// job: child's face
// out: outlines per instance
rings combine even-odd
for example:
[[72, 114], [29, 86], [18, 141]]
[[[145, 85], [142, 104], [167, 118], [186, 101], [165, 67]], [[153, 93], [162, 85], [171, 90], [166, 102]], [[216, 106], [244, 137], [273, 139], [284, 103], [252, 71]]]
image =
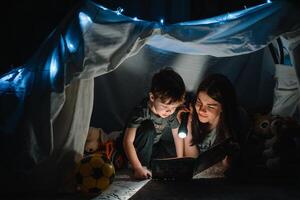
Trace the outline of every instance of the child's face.
[[160, 98], [154, 98], [154, 97], [151, 93], [150, 95], [150, 109], [157, 115], [163, 118], [165, 118], [171, 115], [175, 112], [176, 108], [182, 104], [182, 102], [176, 102], [168, 104], [167, 103], [163, 103]]
[[203, 123], [209, 123], [210, 127], [211, 128], [215, 128], [217, 125], [219, 121], [221, 112], [222, 111], [221, 104], [213, 99], [209, 96], [208, 96], [206, 92], [199, 92], [195, 105], [195, 109], [197, 113], [199, 121]]

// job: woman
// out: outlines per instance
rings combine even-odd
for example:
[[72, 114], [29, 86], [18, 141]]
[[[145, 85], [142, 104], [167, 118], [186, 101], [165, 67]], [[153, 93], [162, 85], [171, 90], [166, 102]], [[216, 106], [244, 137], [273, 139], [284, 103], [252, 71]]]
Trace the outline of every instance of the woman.
[[[186, 157], [197, 157], [200, 153], [205, 151], [217, 144], [228, 138], [231, 138], [237, 142], [237, 131], [235, 126], [238, 113], [238, 107], [236, 101], [235, 89], [229, 80], [224, 75], [218, 74], [212, 74], [202, 81], [197, 91], [196, 96], [191, 105], [188, 124], [188, 134], [184, 141], [184, 153]], [[229, 164], [229, 159], [227, 155], [222, 163], [227, 168]]]

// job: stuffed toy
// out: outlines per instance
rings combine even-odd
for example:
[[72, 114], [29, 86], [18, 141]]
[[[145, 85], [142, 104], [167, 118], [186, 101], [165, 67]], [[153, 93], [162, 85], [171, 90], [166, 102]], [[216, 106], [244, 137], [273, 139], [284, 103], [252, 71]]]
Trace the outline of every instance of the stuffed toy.
[[266, 139], [268, 139], [272, 138], [273, 134], [272, 129], [271, 127], [277, 123], [275, 123], [275, 119], [273, 116], [269, 115], [258, 114], [254, 114], [252, 117], [252, 127], [249, 136], [248, 136], [245, 149], [246, 149], [245, 154], [247, 154], [243, 156], [247, 157], [244, 159], [247, 160], [249, 165], [254, 165], [261, 164], [263, 165], [265, 161], [263, 160], [262, 155], [263, 150], [264, 152], [265, 146], [264, 142], [265, 143]]
[[85, 154], [89, 154], [94, 153], [99, 150], [99, 146], [103, 139], [102, 129], [99, 129], [94, 127], [90, 127], [88, 133], [84, 148], [84, 150]]
[[266, 115], [260, 114], [255, 114], [254, 117], [254, 129], [253, 136], [258, 138], [265, 139], [269, 139], [273, 137], [274, 135], [274, 130], [281, 119], [279, 116], [264, 114]]
[[300, 125], [296, 121], [291, 118], [284, 117], [280, 116], [270, 115], [265, 115], [257, 114], [254, 118], [254, 123], [253, 132], [251, 135], [252, 144], [256, 145], [251, 145], [253, 149], [256, 154], [256, 161], [261, 164], [264, 164], [268, 169], [273, 170], [280, 170], [291, 164], [299, 163], [300, 158], [299, 157]]
[[299, 147], [300, 129], [300, 125], [296, 121], [291, 118], [283, 117], [279, 117], [279, 119], [275, 126], [272, 129], [274, 136], [270, 138], [265, 140], [265, 148], [262, 155], [266, 160], [266, 166], [270, 169], [275, 170], [279, 170], [284, 168], [289, 165], [296, 164], [299, 162]]
[[84, 152], [87, 156], [87, 154], [100, 153], [105, 153], [107, 156], [113, 163], [116, 169], [120, 168], [125, 164], [125, 160], [123, 155], [121, 155], [120, 151], [116, 149], [116, 141], [119, 136], [120, 136], [121, 132], [122, 131], [115, 131], [108, 133], [107, 133], [102, 129], [100, 128], [90, 127], [88, 133], [84, 148]]
[[88, 133], [84, 148], [85, 153], [88, 154], [94, 153], [98, 151], [102, 145], [103, 145], [109, 141], [109, 140], [114, 141], [120, 136], [121, 132], [122, 131], [114, 131], [110, 133], [108, 133], [104, 132], [104, 130], [100, 128], [90, 127]]

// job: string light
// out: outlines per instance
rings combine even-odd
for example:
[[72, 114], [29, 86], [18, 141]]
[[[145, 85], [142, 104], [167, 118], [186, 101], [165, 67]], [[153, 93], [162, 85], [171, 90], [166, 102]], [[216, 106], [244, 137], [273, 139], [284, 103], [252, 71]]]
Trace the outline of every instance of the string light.
[[73, 52], [75, 49], [74, 45], [71, 43], [67, 43], [67, 45], [70, 51]]
[[65, 36], [65, 41], [67, 45], [67, 47], [69, 51], [69, 52], [73, 53], [76, 52], [78, 45], [77, 39], [76, 41], [74, 38], [74, 34], [73, 36], [71, 31], [68, 31]]
[[123, 8], [119, 7], [118, 7], [116, 11], [115, 11], [117, 15], [121, 15], [124, 10]]
[[163, 26], [164, 22], [164, 19], [160, 19], [160, 22]]
[[[122, 15], [122, 14], [124, 11], [125, 10], [121, 7], [119, 7], [114, 11], [112, 12], [114, 12], [118, 15]], [[104, 10], [109, 10], [109, 9], [101, 5], [96, 5], [99, 7]], [[139, 21], [142, 20], [136, 17], [132, 17], [134, 18], [130, 18], [135, 21]], [[160, 19], [159, 21], [161, 25], [164, 25], [165, 21], [164, 23], [164, 19]], [[89, 18], [88, 20], [86, 19], [82, 20], [86, 22], [91, 22], [91, 21]], [[266, 3], [272, 3], [272, 0], [266, 0]], [[243, 9], [248, 9], [246, 5], [242, 6], [245, 8]], [[229, 15], [227, 15], [227, 18], [231, 18], [231, 16]]]

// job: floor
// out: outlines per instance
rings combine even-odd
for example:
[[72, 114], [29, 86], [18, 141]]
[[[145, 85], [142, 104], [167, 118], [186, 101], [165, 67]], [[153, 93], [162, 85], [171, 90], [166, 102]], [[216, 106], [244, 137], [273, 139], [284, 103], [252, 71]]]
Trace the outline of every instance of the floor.
[[282, 183], [267, 182], [245, 183], [234, 183], [223, 180], [225, 179], [220, 179], [196, 179], [189, 181], [182, 182], [174, 181], [170, 181], [166, 182], [162, 181], [150, 181], [131, 198], [133, 200], [137, 200], [141, 199], [146, 200], [164, 199], [173, 200], [189, 199], [194, 200], [198, 199], [213, 200], [217, 200], [221, 199], [228, 200], [240, 200], [238, 199], [249, 200], [264, 199], [277, 200], [281, 199], [283, 200], [287, 199], [298, 200], [300, 199], [299, 185]]
[[291, 178], [263, 176], [261, 173], [257, 175], [262, 178], [250, 177], [245, 181], [233, 181], [224, 178], [222, 172], [211, 168], [210, 168], [194, 176], [192, 180], [188, 181], [160, 181], [152, 180], [136, 181], [130, 178], [128, 171], [125, 171], [117, 175], [115, 180], [111, 186], [103, 193], [96, 197], [90, 199], [95, 200], [101, 200], [106, 199], [117, 200], [125, 200], [129, 199], [136, 200], [146, 200], [165, 199], [169, 200], [194, 199], [216, 200], [223, 199], [227, 200], [246, 199], [246, 200], [267, 199], [277, 200], [282, 199], [295, 199], [300, 200], [300, 183], [299, 179]]
[[[118, 172], [112, 184], [101, 194], [97, 196], [88, 196], [77, 193], [72, 193], [45, 197], [40, 195], [31, 196], [18, 196], [18, 198], [6, 197], [1, 196], [0, 200], [13, 199], [48, 200], [125, 200], [129, 199], [136, 200], [148, 200], [165, 199], [170, 200], [193, 199], [217, 200], [221, 199], [230, 200], [243, 199], [247, 200], [270, 199], [274, 200], [285, 199], [300, 200], [300, 181], [299, 177], [296, 179], [284, 179], [281, 177], [269, 177], [259, 178], [251, 177], [245, 181], [239, 182], [225, 179], [220, 172], [210, 168], [194, 176], [192, 180], [184, 181], [164, 181], [150, 180], [136, 181], [130, 177], [130, 171], [126, 170]], [[262, 177], [262, 173], [257, 176]]]
[[130, 177], [130, 172], [127, 170], [117, 173], [117, 175], [113, 183], [109, 186], [110, 187], [106, 190], [100, 195], [90, 199], [93, 200], [108, 200], [106, 199], [113, 200], [126, 200], [130, 198], [131, 197], [144, 186], [150, 181], [150, 179], [146, 180], [140, 181], [135, 180]]

